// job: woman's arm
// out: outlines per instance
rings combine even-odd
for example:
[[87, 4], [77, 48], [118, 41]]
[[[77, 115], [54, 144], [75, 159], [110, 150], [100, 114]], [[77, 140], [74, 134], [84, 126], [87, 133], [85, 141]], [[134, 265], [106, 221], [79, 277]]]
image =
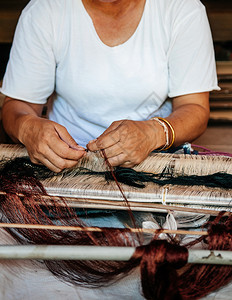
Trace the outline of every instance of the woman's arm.
[[203, 93], [197, 93], [180, 96], [173, 99], [173, 111], [170, 116], [166, 118], [172, 125], [175, 131], [175, 139], [174, 146], [177, 146], [185, 142], [190, 142], [194, 140], [202, 134], [206, 130], [209, 117], [209, 111], [210, 113], [209, 104], [209, 92]]
[[38, 164], [43, 164], [53, 171], [56, 172], [60, 172], [63, 168], [73, 167], [77, 162], [85, 153], [85, 149], [79, 146], [73, 139], [64, 127], [56, 123], [41, 117], [43, 105], [41, 104], [34, 104], [6, 97], [2, 110], [3, 125], [5, 130], [14, 142], [19, 142], [25, 145], [32, 162]]
[[[94, 151], [104, 149], [110, 164], [114, 166], [120, 165], [124, 167], [132, 167], [145, 159], [151, 151], [164, 146], [166, 142], [164, 127], [154, 120], [141, 121], [121, 120], [112, 123], [110, 127], [97, 139], [89, 142], [87, 146], [90, 151]], [[206, 129], [209, 116], [209, 92], [197, 93], [177, 97], [173, 99], [173, 112], [166, 118], [171, 124], [175, 133], [174, 147], [186, 142], [190, 142], [202, 134]]]

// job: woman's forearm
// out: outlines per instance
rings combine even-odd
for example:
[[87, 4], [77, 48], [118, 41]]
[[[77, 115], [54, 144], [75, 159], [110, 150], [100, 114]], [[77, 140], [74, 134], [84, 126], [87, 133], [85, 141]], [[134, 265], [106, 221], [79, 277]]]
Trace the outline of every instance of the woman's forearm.
[[14, 142], [22, 142], [22, 137], [24, 130], [23, 128], [27, 119], [32, 117], [38, 117], [41, 115], [42, 111], [43, 105], [37, 104], [32, 104], [22, 101], [11, 98], [6, 97], [6, 98], [3, 105], [2, 112], [2, 119], [4, 128], [7, 134], [11, 137]]

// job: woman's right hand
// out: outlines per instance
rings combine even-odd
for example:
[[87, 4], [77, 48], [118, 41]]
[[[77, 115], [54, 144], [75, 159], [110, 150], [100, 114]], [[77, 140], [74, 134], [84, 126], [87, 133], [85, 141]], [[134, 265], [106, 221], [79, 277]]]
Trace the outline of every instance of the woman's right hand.
[[26, 146], [30, 158], [33, 163], [46, 165], [51, 171], [58, 172], [66, 168], [73, 167], [82, 156], [86, 153], [85, 149], [77, 144], [64, 127], [52, 121], [40, 117], [42, 111], [43, 105], [39, 104], [34, 104], [7, 97], [5, 100], [2, 110], [2, 117], [4, 128], [11, 138], [16, 142], [20, 142]]
[[78, 145], [68, 132], [66, 128], [52, 121], [35, 116], [29, 115], [22, 117], [21, 124], [19, 132], [19, 141], [23, 143], [26, 147], [30, 158], [33, 163], [38, 164], [42, 164], [46, 166], [51, 170], [55, 172], [59, 172], [64, 169], [72, 167], [76, 165], [78, 160], [86, 153], [84, 148]]

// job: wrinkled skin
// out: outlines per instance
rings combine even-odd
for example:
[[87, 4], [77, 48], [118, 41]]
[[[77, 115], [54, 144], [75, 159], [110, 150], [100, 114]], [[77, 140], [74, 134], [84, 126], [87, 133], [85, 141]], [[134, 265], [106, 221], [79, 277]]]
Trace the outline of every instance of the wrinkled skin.
[[110, 127], [98, 138], [90, 142], [86, 147], [91, 151], [96, 151], [100, 149], [104, 149], [109, 162], [113, 166], [132, 167], [138, 164], [144, 160], [148, 155], [151, 151], [161, 146], [162, 142], [165, 138], [165, 137], [162, 131], [159, 131], [159, 124], [154, 121], [142, 121], [120, 120], [112, 123]]

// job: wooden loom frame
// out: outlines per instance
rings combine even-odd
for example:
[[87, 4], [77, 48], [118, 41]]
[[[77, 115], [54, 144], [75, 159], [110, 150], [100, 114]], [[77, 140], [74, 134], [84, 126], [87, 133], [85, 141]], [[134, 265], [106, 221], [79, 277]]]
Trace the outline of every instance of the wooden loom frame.
[[[77, 246], [73, 247], [65, 246], [48, 246], [35, 245], [33, 246], [0, 246], [0, 259], [63, 259], [89, 259], [124, 260], [128, 260], [133, 254], [136, 248], [130, 247], [121, 247], [122, 249], [118, 247], [89, 247]], [[187, 208], [180, 205], [166, 205], [166, 199], [162, 199], [162, 204], [158, 203], [143, 203], [136, 201], [130, 201], [130, 206], [132, 210], [155, 212], [156, 211], [163, 211], [174, 210], [193, 213], [198, 213], [216, 215], [218, 214], [218, 210], [193, 208]], [[119, 199], [117, 201], [113, 200], [101, 199], [101, 196], [90, 199], [83, 197], [71, 197], [66, 195], [66, 199], [72, 207], [84, 208], [111, 209], [127, 209], [124, 202]], [[217, 252], [199, 250], [195, 252], [191, 250], [189, 253], [189, 263], [202, 263], [223, 264], [232, 265], [231, 256], [232, 252], [227, 251]], [[179, 234], [207, 235], [207, 232], [199, 232], [162, 230], [160, 233]], [[86, 229], [75, 227], [66, 228], [57, 226], [43, 226], [53, 230], [91, 230], [91, 228], [86, 228]], [[18, 146], [9, 146], [15, 148], [15, 156], [26, 156], [25, 148]], [[0, 227], [5, 228], [26, 228], [23, 224], [5, 224], [1, 223]], [[48, 196], [44, 195], [43, 198], [49, 202], [49, 199], [54, 199], [59, 200], [59, 196], [50, 195]], [[156, 231], [147, 229], [149, 230], [140, 230], [146, 233], [153, 233]], [[37, 228], [39, 226], [27, 224], [27, 228]], [[162, 198], [166, 197], [166, 190], [165, 189]], [[178, 155], [174, 155], [175, 159], [178, 159]], [[24, 197], [23, 193], [17, 196]], [[0, 158], [1, 156], [1, 145], [0, 147]], [[3, 155], [5, 160], [8, 157]], [[220, 260], [216, 257], [223, 257]], [[8, 146], [3, 146], [6, 150]], [[0, 195], [5, 193], [0, 191]], [[229, 216], [229, 212], [224, 214]], [[97, 228], [92, 228], [93, 232]], [[84, 249], [84, 257], [82, 254]], [[226, 206], [227, 202], [223, 205]], [[120, 255], [116, 254], [120, 252]], [[41, 224], [39, 227], [42, 228]], [[55, 251], [56, 255], [53, 254]]]
[[[153, 191], [149, 194], [145, 189], [141, 189], [129, 188], [129, 192], [123, 190], [130, 204], [131, 209], [137, 211], [164, 212], [168, 210], [187, 211], [193, 213], [197, 213], [217, 215], [220, 209], [230, 211], [232, 207], [232, 190], [224, 191], [221, 196], [219, 189], [203, 189], [203, 193], [209, 194], [209, 198], [202, 199], [202, 195], [198, 196], [194, 191], [193, 195], [176, 195], [169, 191], [169, 187], [158, 187], [158, 193]], [[100, 193], [95, 193], [94, 189], [89, 182], [86, 183], [86, 174], [81, 176], [81, 180], [72, 178], [65, 181], [62, 177], [58, 178], [58, 185], [61, 187], [57, 193], [56, 188], [57, 183], [53, 180], [49, 179], [42, 182], [49, 196], [43, 196], [44, 200], [47, 200], [49, 205], [49, 199], [59, 201], [60, 197], [65, 197], [69, 206], [77, 208], [106, 209], [121, 210], [126, 210], [127, 207], [122, 199], [122, 196], [115, 185], [113, 190], [112, 188], [113, 182], [106, 186], [108, 190], [100, 191]], [[159, 166], [157, 164], [153, 167], [155, 161], [164, 160], [165, 168], [182, 175], [186, 173], [191, 175], [196, 173], [196, 170], [204, 175], [208, 172], [214, 173], [220, 171], [225, 171], [232, 174], [232, 157], [192, 156], [193, 160], [188, 160], [191, 155], [175, 154], [157, 154], [149, 156], [149, 158], [134, 169], [139, 171], [145, 168], [147, 172], [154, 172], [154, 168], [159, 173], [163, 171], [164, 165]], [[0, 160], [6, 160], [11, 158], [28, 156], [26, 149], [20, 145], [0, 145]], [[103, 159], [98, 166], [96, 162], [100, 157], [90, 157], [90, 162], [89, 166], [93, 161], [94, 168], [100, 170], [106, 166]], [[204, 171], [207, 161], [212, 162], [212, 170]], [[77, 186], [72, 189], [67, 188], [67, 184], [73, 180]], [[187, 163], [187, 167], [180, 166], [182, 158]], [[180, 186], [180, 190], [185, 193], [188, 188]], [[83, 187], [79, 188], [80, 180], [84, 181]], [[193, 168], [190, 172], [191, 164], [193, 164]], [[144, 164], [148, 161], [146, 168]], [[187, 204], [186, 202], [186, 196], [188, 199]], [[201, 204], [204, 200], [204, 205]], [[62, 204], [62, 200], [59, 202]]]

